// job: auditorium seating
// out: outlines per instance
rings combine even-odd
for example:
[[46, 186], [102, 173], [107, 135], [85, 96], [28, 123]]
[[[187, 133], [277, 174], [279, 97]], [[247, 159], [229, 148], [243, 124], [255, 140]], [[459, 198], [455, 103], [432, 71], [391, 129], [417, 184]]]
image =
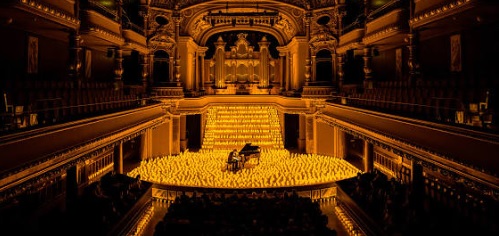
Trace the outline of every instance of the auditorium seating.
[[440, 122], [456, 124], [466, 124], [472, 126], [490, 129], [498, 129], [490, 125], [493, 119], [497, 119], [495, 114], [495, 108], [496, 104], [492, 102], [494, 88], [497, 88], [497, 82], [481, 82], [479, 85], [472, 81], [464, 82], [464, 80], [455, 78], [443, 79], [437, 79], [431, 78], [435, 80], [422, 80], [410, 85], [409, 81], [381, 81], [376, 84], [375, 88], [357, 92], [344, 93], [334, 100], [338, 102], [343, 98], [347, 98], [345, 104], [399, 115]]
[[[120, 90], [115, 89], [113, 83], [95, 82], [84, 82], [78, 87], [70, 81], [40, 81], [26, 80], [13, 83], [6, 83], [4, 93], [8, 104], [14, 107], [22, 107], [22, 111], [15, 114], [16, 118], [11, 121], [7, 122], [8, 114], [2, 115], [3, 126], [1, 130], [9, 130], [23, 128], [38, 125], [43, 125], [57, 123], [120, 110], [136, 107], [142, 103], [141, 98], [141, 90], [135, 89]], [[10, 123], [21, 119], [27, 123], [24, 126]]]
[[436, 180], [425, 179], [425, 193], [419, 193], [406, 183], [402, 183], [394, 179], [389, 179], [376, 169], [373, 173], [359, 174], [356, 178], [348, 179], [337, 182], [339, 187], [344, 192], [388, 235], [494, 235], [499, 231], [498, 224], [498, 202], [488, 196], [468, 193], [454, 189]]
[[249, 195], [244, 194], [240, 196], [236, 194], [227, 197], [222, 194], [203, 194], [199, 196], [195, 193], [191, 198], [183, 194], [172, 203], [163, 219], [156, 225], [154, 235], [158, 236], [167, 235], [241, 235], [316, 235], [333, 236], [337, 232], [326, 227], [328, 221], [327, 216], [323, 215], [317, 202], [312, 202], [310, 198], [302, 198], [295, 194], [281, 196], [264, 194], [260, 195], [253, 194]]

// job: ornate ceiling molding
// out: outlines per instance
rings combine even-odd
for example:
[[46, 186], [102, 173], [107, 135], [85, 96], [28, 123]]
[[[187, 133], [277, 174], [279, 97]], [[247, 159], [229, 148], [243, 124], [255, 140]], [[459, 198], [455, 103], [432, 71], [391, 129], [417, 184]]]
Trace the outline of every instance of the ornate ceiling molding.
[[166, 34], [158, 34], [154, 36], [148, 41], [148, 45], [152, 52], [159, 50], [163, 50], [169, 54], [171, 56], [173, 56], [174, 50], [176, 48], [177, 44], [173, 38]]
[[[207, 38], [216, 33], [224, 31], [229, 31], [233, 29], [263, 31], [276, 37], [281, 45], [288, 43], [293, 37], [306, 34], [306, 24], [303, 20], [307, 12], [311, 12], [314, 7], [325, 7], [315, 10], [316, 17], [322, 17], [327, 15], [331, 19], [328, 23], [326, 27], [335, 34], [337, 19], [335, 11], [337, 0], [321, 1], [258, 1], [254, 2], [236, 1], [200, 1], [152, 0], [150, 6], [150, 14], [148, 14], [148, 35], [152, 36], [162, 32], [172, 35], [174, 34], [174, 27], [172, 15], [175, 13], [179, 15], [180, 27], [179, 35], [191, 36], [198, 44], [203, 45]], [[156, 21], [158, 16], [167, 20], [165, 24], [161, 25]]]
[[[250, 3], [275, 3], [279, 4], [288, 5], [304, 9], [316, 9], [329, 7], [337, 5], [338, 0], [283, 0], [279, 1], [273, 0], [257, 0]], [[214, 1], [194, 0], [151, 0], [150, 5], [154, 7], [158, 7], [170, 9], [174, 9], [177, 5], [180, 9], [189, 7], [207, 2], [220, 2], [224, 4], [227, 3], [240, 3], [240, 0], [218, 0]]]

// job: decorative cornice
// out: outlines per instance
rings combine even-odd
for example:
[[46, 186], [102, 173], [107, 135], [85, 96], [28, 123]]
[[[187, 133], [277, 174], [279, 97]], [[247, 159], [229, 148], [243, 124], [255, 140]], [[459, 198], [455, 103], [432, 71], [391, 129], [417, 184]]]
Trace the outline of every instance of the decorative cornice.
[[68, 26], [72, 28], [76, 28], [80, 25], [80, 21], [70, 14], [62, 10], [38, 1], [34, 0], [18, 0], [19, 4], [20, 2], [21, 9], [30, 11], [30, 12], [44, 16], [50, 17], [51, 18], [55, 18], [55, 22]]
[[364, 48], [364, 44], [363, 44], [359, 42], [354, 42], [347, 44], [337, 48], [336, 52], [339, 54], [343, 54], [344, 53], [348, 50], [353, 49], [360, 49]]
[[370, 35], [366, 35], [362, 40], [362, 42], [366, 45], [380, 40], [388, 37], [395, 33], [401, 32], [400, 27], [398, 23], [384, 27], [383, 29], [382, 29], [369, 34]]
[[104, 29], [96, 25], [89, 25], [86, 30], [82, 30], [82, 34], [86, 34], [84, 33], [90, 34], [94, 33], [97, 34], [96, 36], [114, 43], [121, 45], [125, 42], [125, 40], [121, 35], [117, 34], [114, 33]]
[[418, 26], [438, 19], [443, 17], [448, 14], [458, 9], [462, 10], [464, 8], [469, 6], [472, 2], [476, 2], [476, 0], [458, 0], [454, 1], [434, 9], [428, 10], [415, 16], [415, 17], [409, 20], [409, 24], [414, 27], [414, 26], [418, 25]]
[[132, 49], [136, 50], [144, 54], [149, 54], [149, 50], [146, 46], [132, 41], [128, 41], [124, 46], [129, 48]]

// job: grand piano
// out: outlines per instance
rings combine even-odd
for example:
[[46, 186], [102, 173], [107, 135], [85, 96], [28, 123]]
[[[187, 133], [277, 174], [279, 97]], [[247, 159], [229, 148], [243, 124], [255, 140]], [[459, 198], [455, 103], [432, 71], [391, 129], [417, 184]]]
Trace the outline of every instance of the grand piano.
[[258, 162], [259, 164], [260, 154], [260, 147], [255, 145], [251, 145], [251, 143], [246, 143], [244, 147], [238, 152], [239, 156], [241, 156], [243, 165], [244, 168], [244, 163], [250, 159], [251, 158], [258, 158]]

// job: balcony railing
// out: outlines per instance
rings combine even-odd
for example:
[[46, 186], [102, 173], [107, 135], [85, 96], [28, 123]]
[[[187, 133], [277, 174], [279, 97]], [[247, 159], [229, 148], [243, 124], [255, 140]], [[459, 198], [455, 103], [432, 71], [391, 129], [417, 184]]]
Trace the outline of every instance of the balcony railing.
[[124, 29], [128, 29], [133, 31], [142, 35], [144, 35], [144, 31], [143, 27], [142, 27], [131, 22], [126, 20], [123, 20], [122, 24], [122, 28]]
[[374, 20], [396, 9], [403, 7], [406, 1], [397, 0], [393, 0], [389, 2], [380, 7], [368, 14], [367, 18], [367, 22], [368, 21]]
[[110, 19], [117, 21], [118, 19], [118, 15], [116, 10], [110, 9], [103, 5], [95, 1], [89, 0], [90, 1], [86, 1], [83, 6], [84, 8], [93, 10], [101, 14]]
[[365, 18], [363, 16], [359, 16], [354, 22], [350, 24], [343, 27], [342, 32], [343, 35], [352, 31], [356, 29], [363, 28], [364, 28], [364, 23], [361, 19]]

